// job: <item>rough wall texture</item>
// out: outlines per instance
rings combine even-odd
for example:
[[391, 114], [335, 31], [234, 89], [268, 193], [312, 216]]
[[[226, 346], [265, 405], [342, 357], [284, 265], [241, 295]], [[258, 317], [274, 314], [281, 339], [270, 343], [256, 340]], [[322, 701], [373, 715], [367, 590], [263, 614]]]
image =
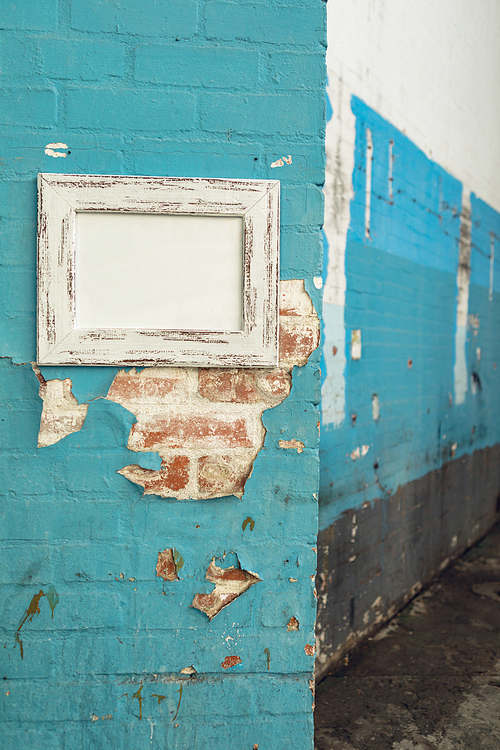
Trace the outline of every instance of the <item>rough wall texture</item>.
[[[318, 634], [320, 649], [318, 668], [320, 673], [360, 637], [391, 614], [444, 564], [485, 532], [494, 521], [500, 484], [498, 472], [500, 347], [500, 276], [499, 271], [500, 215], [417, 148], [409, 139], [355, 96], [346, 112], [334, 101], [328, 153], [327, 210], [328, 267], [325, 284], [322, 407], [320, 526], [321, 571]], [[344, 125], [355, 121], [351, 189], [342, 159], [349, 146]]]
[[[0, 572], [2, 585], [3, 748], [13, 750], [30, 745], [38, 750], [72, 748], [255, 748], [312, 747], [311, 679], [314, 645], [319, 416], [318, 321], [320, 297], [323, 160], [325, 5], [321, 0], [264, 3], [149, 0], [139, 3], [40, 0], [27, 6], [10, 4], [2, 14], [0, 34], [3, 139], [0, 202], [2, 316], [1, 353], [3, 544]], [[35, 367], [36, 175], [38, 171], [280, 179], [282, 187], [280, 365], [273, 371], [232, 371], [162, 368], [123, 371], [113, 367]]]

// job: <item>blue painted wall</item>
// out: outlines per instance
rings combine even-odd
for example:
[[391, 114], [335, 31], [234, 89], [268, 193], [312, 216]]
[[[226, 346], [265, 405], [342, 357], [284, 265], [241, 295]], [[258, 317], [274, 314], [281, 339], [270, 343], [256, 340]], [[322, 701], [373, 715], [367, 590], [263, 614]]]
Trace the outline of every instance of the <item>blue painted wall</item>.
[[[463, 185], [426, 157], [412, 142], [356, 97], [351, 104], [356, 118], [356, 143], [350, 221], [345, 254], [346, 280], [345, 324], [346, 330], [346, 418], [338, 428], [323, 422], [321, 442], [321, 489], [320, 528], [327, 529], [342, 512], [378, 498], [442, 466], [447, 461], [500, 442], [500, 348], [500, 215], [473, 194], [471, 200], [472, 215], [469, 314], [478, 317], [479, 328], [469, 326], [466, 349], [469, 385], [464, 404], [455, 403], [454, 382], [457, 282]], [[370, 237], [365, 234], [366, 135], [368, 128], [373, 137]], [[350, 345], [352, 329], [361, 329], [362, 353], [360, 361], [351, 359]], [[331, 305], [325, 304], [324, 349], [339, 344], [328, 324]], [[489, 294], [491, 236], [496, 244], [492, 299]], [[389, 143], [393, 141], [393, 201], [389, 194]], [[372, 394], [379, 395], [380, 419], [372, 420]], [[354, 461], [349, 454], [362, 444], [370, 447], [365, 456]], [[481, 387], [474, 388], [472, 372], [480, 377]], [[323, 367], [323, 380], [329, 371]], [[477, 347], [482, 351], [477, 362]]]
[[[265, 413], [266, 440], [241, 501], [234, 497], [197, 502], [150, 497], [115, 471], [138, 458], [125, 447], [134, 417], [122, 407], [102, 399], [117, 372], [115, 368], [42, 368], [45, 379], [71, 377], [78, 401], [92, 399], [84, 429], [45, 449], [36, 448], [42, 404], [30, 362], [35, 359], [36, 173], [43, 172], [131, 174], [281, 179], [282, 191], [282, 279], [303, 278], [318, 312], [321, 298], [311, 279], [321, 273], [324, 93], [325, 3], [320, 0], [265, 3], [145, 0], [139, 3], [91, 0], [39, 0], [5, 6], [0, 23], [2, 174], [0, 185], [1, 390], [2, 582], [2, 745], [5, 750], [83, 748], [254, 748], [279, 750], [288, 745], [313, 748], [310, 679], [313, 659], [304, 646], [314, 643], [315, 601], [313, 591], [317, 521], [319, 353], [294, 373], [292, 394], [283, 404]], [[263, 579], [209, 622], [204, 614], [190, 607], [194, 593], [213, 590], [204, 577], [211, 558], [236, 550], [242, 567], [256, 571]], [[185, 558], [179, 581], [165, 585], [154, 573], [158, 552], [173, 545]], [[297, 424], [306, 449], [301, 454], [278, 449], [278, 439], [295, 437]], [[46, 144], [64, 142], [66, 158], [45, 155]], [[220, 666], [227, 655], [240, 655], [242, 663], [226, 671]], [[272, 162], [291, 153], [294, 161], [280, 170], [269, 168]], [[181, 668], [195, 666], [198, 678], [179, 676]], [[286, 631], [291, 615], [300, 621], [300, 631]], [[241, 524], [248, 515], [256, 521], [253, 530]]]

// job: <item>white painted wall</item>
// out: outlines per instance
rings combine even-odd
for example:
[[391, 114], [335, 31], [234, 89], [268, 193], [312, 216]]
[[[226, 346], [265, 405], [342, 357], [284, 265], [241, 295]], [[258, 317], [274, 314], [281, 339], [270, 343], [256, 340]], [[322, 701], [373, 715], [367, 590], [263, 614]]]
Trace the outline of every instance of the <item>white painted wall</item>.
[[[344, 318], [345, 288], [345, 252], [354, 165], [355, 119], [349, 106], [354, 94], [406, 135], [430, 158], [462, 182], [467, 197], [471, 191], [498, 211], [500, 202], [500, 0], [360, 0], [328, 0], [328, 93], [333, 111], [326, 133], [327, 168], [325, 184], [325, 232], [329, 246], [324, 294], [324, 351], [326, 375], [322, 388], [324, 425], [340, 426], [345, 417], [345, 341]], [[468, 386], [460, 362], [465, 356], [465, 340], [456, 339], [455, 398], [459, 404], [463, 399]], [[467, 317], [468, 284], [457, 279]]]
[[358, 97], [405, 134], [433, 160], [465, 184], [471, 191], [498, 211], [500, 207], [500, 5], [499, 0], [373, 0], [328, 0], [328, 45], [327, 62], [331, 88], [336, 89], [340, 86]]

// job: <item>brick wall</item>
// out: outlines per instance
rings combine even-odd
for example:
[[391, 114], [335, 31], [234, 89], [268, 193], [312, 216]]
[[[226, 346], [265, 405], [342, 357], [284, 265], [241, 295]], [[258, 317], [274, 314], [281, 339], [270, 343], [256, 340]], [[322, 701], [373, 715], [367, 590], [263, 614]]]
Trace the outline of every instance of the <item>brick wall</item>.
[[[0, 59], [2, 176], [0, 180], [2, 432], [1, 476], [4, 494], [3, 547], [0, 569], [2, 600], [3, 737], [5, 750], [122, 747], [262, 748], [280, 750], [288, 743], [312, 748], [311, 673], [313, 662], [318, 469], [318, 317], [320, 297], [323, 160], [325, 5], [321, 0], [285, 2], [216, 2], [39, 0], [29, 4], [9, 4], [0, 18]], [[61, 172], [281, 179], [281, 361], [275, 371], [160, 368], [124, 371], [113, 367], [35, 367], [35, 338], [36, 173]]]
[[[500, 276], [497, 249], [500, 236], [500, 214], [422, 152], [407, 137], [358, 98], [353, 98], [349, 115], [355, 122], [352, 177], [353, 195], [348, 205], [349, 227], [342, 250], [345, 273], [345, 309], [332, 301], [324, 304], [320, 517], [320, 560], [318, 630], [320, 649], [318, 664], [320, 673], [390, 616], [456, 556], [484, 534], [497, 518], [498, 478], [500, 348], [499, 333]], [[341, 183], [330, 179], [329, 205], [339, 206]], [[344, 398], [343, 416], [334, 424], [332, 404], [341, 392]], [[331, 258], [339, 247], [329, 246]], [[329, 169], [336, 175], [334, 157]]]

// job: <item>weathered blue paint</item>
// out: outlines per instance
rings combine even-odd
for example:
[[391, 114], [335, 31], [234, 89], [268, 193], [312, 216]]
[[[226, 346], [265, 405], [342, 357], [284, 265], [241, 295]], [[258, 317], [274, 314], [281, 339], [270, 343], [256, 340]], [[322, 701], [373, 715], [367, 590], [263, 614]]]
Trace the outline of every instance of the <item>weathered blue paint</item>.
[[[469, 315], [477, 316], [480, 328], [468, 325], [466, 358], [469, 386], [463, 405], [454, 403], [454, 378], [458, 259], [463, 185], [426, 157], [412, 142], [361, 101], [353, 97], [352, 108], [356, 118], [356, 149], [353, 179], [354, 192], [346, 250], [345, 356], [346, 417], [339, 429], [323, 421], [321, 445], [322, 462], [320, 528], [327, 529], [344, 510], [358, 507], [427, 474], [451, 459], [500, 442], [500, 424], [497, 417], [500, 406], [500, 352], [498, 346], [500, 302], [500, 251], [493, 263], [493, 294], [489, 300], [491, 241], [500, 245], [500, 215], [472, 194], [472, 237]], [[372, 132], [373, 144], [370, 238], [365, 238], [365, 160], [367, 128]], [[332, 346], [338, 343], [334, 305], [324, 304], [324, 354], [327, 368], [322, 377], [328, 379], [328, 358]], [[359, 361], [350, 359], [351, 329], [361, 329], [362, 355]], [[389, 199], [389, 142], [394, 141], [393, 202]], [[380, 420], [372, 419], [372, 395], [377, 393], [380, 404]], [[365, 456], [353, 461], [349, 454], [363, 444], [370, 447]], [[482, 386], [473, 387], [477, 375]]]
[[[135, 174], [281, 179], [282, 189], [282, 279], [303, 278], [318, 312], [321, 296], [311, 279], [321, 273], [324, 92], [325, 3], [319, 0], [294, 3], [174, 2], [167, 0], [132, 3], [38, 0], [29, 8], [10, 6], [0, 35], [3, 102], [2, 174], [0, 196], [2, 259], [0, 264], [2, 431], [1, 482], [5, 495], [2, 528], [2, 658], [3, 748], [13, 750], [30, 745], [38, 750], [129, 748], [260, 748], [279, 750], [288, 745], [312, 749], [311, 672], [313, 659], [304, 646], [314, 643], [315, 599], [313, 594], [317, 524], [319, 384], [317, 352], [305, 367], [294, 369], [291, 397], [263, 415], [267, 434], [241, 501], [233, 497], [194, 502], [141, 497], [141, 489], [115, 472], [131, 462], [157, 468], [158, 455], [133, 453], [126, 448], [134, 417], [120, 406], [104, 399], [117, 368], [42, 367], [45, 379], [70, 377], [77, 400], [90, 403], [84, 428], [49, 447], [37, 449], [41, 409], [37, 380], [30, 364], [35, 358], [36, 172]], [[191, 605], [194, 594], [214, 589], [204, 578], [211, 559], [235, 551], [242, 567], [256, 572], [263, 579], [210, 621]], [[177, 582], [163, 582], [154, 571], [159, 551], [174, 546], [185, 560]], [[46, 144], [66, 142], [68, 157], [56, 159], [43, 153]], [[306, 445], [302, 453], [279, 448], [279, 441], [298, 438]], [[241, 665], [226, 671], [221, 665], [227, 655], [241, 656]], [[293, 163], [271, 170], [270, 163], [290, 153]], [[40, 590], [39, 609], [19, 625]], [[199, 674], [195, 679], [178, 673], [192, 664]], [[286, 630], [292, 615], [300, 621], [299, 632]], [[255, 524], [241, 528], [248, 516]]]

